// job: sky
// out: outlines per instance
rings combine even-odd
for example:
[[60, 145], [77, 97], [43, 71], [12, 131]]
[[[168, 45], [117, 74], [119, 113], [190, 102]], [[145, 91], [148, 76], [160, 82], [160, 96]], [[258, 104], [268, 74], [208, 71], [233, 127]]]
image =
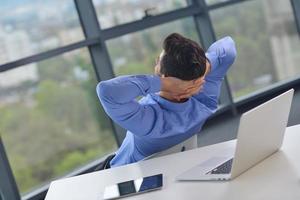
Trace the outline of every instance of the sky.
[[8, 7], [12, 7], [16, 6], [21, 5], [30, 1], [32, 0], [1, 0], [0, 3], [0, 8]]
[[[37, 3], [44, 4], [53, 4], [58, 5], [56, 4], [60, 1], [58, 0], [0, 0], [0, 10], [10, 8], [14, 8], [18, 6], [20, 6], [26, 4], [31, 4], [33, 5]], [[72, 2], [72, 0], [59, 0], [62, 1], [68, 1]]]

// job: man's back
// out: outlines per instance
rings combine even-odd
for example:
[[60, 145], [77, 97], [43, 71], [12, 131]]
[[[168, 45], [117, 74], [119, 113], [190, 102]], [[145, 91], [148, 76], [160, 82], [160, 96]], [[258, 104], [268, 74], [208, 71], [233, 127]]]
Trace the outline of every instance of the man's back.
[[[123, 76], [99, 83], [97, 87], [97, 92], [103, 106], [108, 115], [117, 123], [124, 128], [128, 130], [125, 138], [115, 157], [110, 163], [112, 167], [118, 166], [138, 161], [154, 153], [162, 151], [183, 141], [200, 131], [202, 126], [206, 120], [216, 109], [222, 81], [229, 67], [234, 61], [236, 54], [235, 46], [233, 40], [229, 37], [225, 37], [212, 45], [208, 50], [206, 55], [211, 65], [211, 71], [206, 77], [204, 86], [202, 91], [194, 95], [185, 102], [177, 103], [168, 100], [162, 97], [158, 93], [161, 88], [160, 77], [151, 75]], [[138, 103], [135, 98], [142, 95], [144, 96]]]

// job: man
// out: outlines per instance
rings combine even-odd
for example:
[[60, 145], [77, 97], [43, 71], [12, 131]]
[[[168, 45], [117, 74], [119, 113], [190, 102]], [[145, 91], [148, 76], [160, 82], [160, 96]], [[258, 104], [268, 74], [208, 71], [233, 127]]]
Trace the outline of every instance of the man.
[[[197, 43], [174, 32], [164, 40], [163, 49], [157, 61], [155, 68], [155, 75], [120, 76], [110, 80], [100, 82], [97, 86], [97, 93], [105, 111], [112, 120], [127, 130], [126, 136], [120, 148], [114, 155], [110, 156], [100, 165], [102, 169], [114, 167], [136, 162], [150, 155], [167, 149], [189, 138], [200, 131], [206, 119], [216, 111], [220, 92], [221, 83], [228, 69], [233, 63], [236, 56], [236, 50], [234, 42], [230, 37], [226, 37], [219, 40], [212, 44], [206, 53], [203, 50]], [[140, 96], [145, 96], [138, 101], [135, 99]]]

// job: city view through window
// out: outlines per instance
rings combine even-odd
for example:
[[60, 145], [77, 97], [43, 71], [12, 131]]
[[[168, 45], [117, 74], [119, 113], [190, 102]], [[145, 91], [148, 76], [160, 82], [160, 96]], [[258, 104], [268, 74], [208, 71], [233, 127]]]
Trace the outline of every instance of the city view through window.
[[152, 0], [148, 1], [138, 0], [109, 0], [111, 1], [103, 0], [93, 0], [100, 24], [101, 24], [101, 28], [107, 28], [136, 20], [138, 20], [148, 16], [160, 14], [164, 12], [170, 11], [184, 7], [188, 4], [186, 0]]
[[271, 0], [254, 0], [220, 9], [210, 12], [211, 19], [217, 36], [219, 38], [225, 35], [231, 35], [234, 39], [236, 43], [238, 52], [237, 58], [233, 66], [228, 75], [230, 86], [235, 98], [243, 96], [255, 91], [279, 82], [294, 78], [299, 77], [300, 73], [300, 67], [298, 63], [300, 62], [300, 42], [290, 2], [285, 0], [279, 0], [275, 3]]
[[9, 62], [28, 56], [75, 42], [84, 39], [83, 33], [79, 21], [75, 7], [72, 0], [53, 1], [49, 0], [5, 0], [0, 2], [0, 9], [1, 13], [0, 18], [0, 63], [3, 64]]
[[[84, 48], [36, 63], [29, 64], [0, 74], [0, 131], [13, 172], [19, 189], [22, 193], [27, 192], [53, 179], [64, 175], [79, 167], [114, 151], [117, 147], [110, 123], [100, 106], [95, 90], [97, 82], [88, 51]], [[4, 5], [0, 7], [1, 14], [0, 21], [0, 64], [46, 50], [74, 42], [83, 38], [73, 1], [68, 1], [17, 1], [7, 2], [11, 7]]]
[[114, 70], [117, 75], [134, 74], [139, 74], [143, 73], [148, 74], [153, 74], [154, 72], [155, 61], [157, 57], [162, 51], [162, 43], [165, 37], [174, 32], [176, 32], [196, 41], [199, 42], [194, 23], [193, 18], [189, 17], [165, 24], [148, 29], [135, 33], [130, 34], [114, 39], [107, 41], [107, 44], [110, 56], [113, 63]]

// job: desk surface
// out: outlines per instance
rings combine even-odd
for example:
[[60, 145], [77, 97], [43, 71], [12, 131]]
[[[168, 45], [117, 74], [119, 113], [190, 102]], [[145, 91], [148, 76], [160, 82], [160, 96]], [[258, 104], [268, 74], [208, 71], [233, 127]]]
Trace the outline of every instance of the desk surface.
[[292, 200], [300, 199], [300, 124], [286, 129], [283, 145], [280, 151], [272, 155], [262, 162], [247, 171], [233, 180], [225, 182], [203, 182], [197, 181], [191, 182], [187, 181], [185, 182], [175, 181], [176, 176], [199, 163], [207, 159], [212, 155], [219, 152], [223, 152], [229, 148], [233, 149], [235, 145], [234, 140], [192, 150], [152, 159], [124, 166], [55, 181], [52, 182], [45, 200], [99, 200], [103, 198], [104, 186], [140, 177], [161, 173], [164, 175], [164, 185], [162, 190], [147, 193], [126, 198], [127, 199], [162, 199], [166, 200], [171, 199], [191, 199], [217, 200], [222, 199], [239, 200], [241, 199], [246, 200], [250, 199], [261, 200], [269, 199], [276, 200]]

